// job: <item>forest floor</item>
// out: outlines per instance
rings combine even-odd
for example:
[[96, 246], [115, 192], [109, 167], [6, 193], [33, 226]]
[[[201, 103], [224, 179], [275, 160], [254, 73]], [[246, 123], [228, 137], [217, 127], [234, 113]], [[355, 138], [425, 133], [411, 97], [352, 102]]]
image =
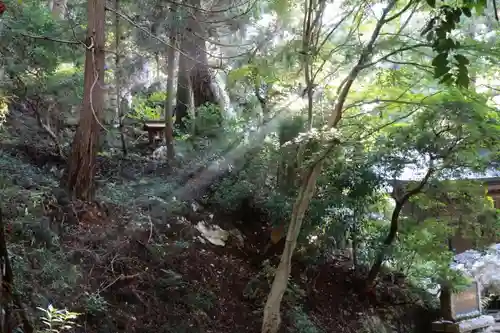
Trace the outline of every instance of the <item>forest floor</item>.
[[[98, 200], [92, 203], [70, 201], [58, 187], [58, 180], [65, 165], [63, 160], [54, 155], [50, 140], [39, 130], [36, 121], [28, 114], [12, 112], [0, 135], [0, 196], [4, 221], [8, 227], [7, 240], [15, 275], [14, 284], [35, 322], [40, 324], [38, 307], [46, 308], [50, 304], [57, 308], [81, 313], [75, 332], [194, 332], [220, 333], [229, 332], [259, 332], [263, 306], [269, 288], [270, 270], [260, 265], [259, 254], [269, 237], [265, 232], [266, 220], [250, 225], [241, 216], [260, 219], [250, 211], [229, 215], [200, 202], [175, 200], [176, 195], [186, 187], [187, 170], [195, 170], [193, 159], [185, 156], [182, 167], [172, 168], [147, 158], [148, 151], [133, 152], [127, 160], [107, 152], [99, 157]], [[294, 263], [290, 287], [285, 297], [283, 312], [284, 318], [283, 332], [428, 332], [434, 313], [424, 306], [418, 295], [410, 286], [398, 285], [385, 279], [379, 284], [375, 295], [365, 295], [358, 286], [362, 285], [363, 272], [353, 272], [341, 261], [334, 260], [320, 264]], [[217, 246], [203, 240], [195, 226], [201, 221], [230, 231], [226, 246]]]

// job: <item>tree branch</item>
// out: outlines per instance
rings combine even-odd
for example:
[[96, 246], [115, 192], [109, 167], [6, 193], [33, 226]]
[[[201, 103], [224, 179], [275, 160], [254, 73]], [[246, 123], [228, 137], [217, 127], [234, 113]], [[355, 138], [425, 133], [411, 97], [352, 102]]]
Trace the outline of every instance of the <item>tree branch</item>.
[[83, 41], [78, 41], [64, 40], [47, 36], [43, 36], [28, 34], [30, 33], [21, 32], [12, 28], [12, 27], [7, 24], [3, 23], [3, 25], [12, 31], [12, 32], [17, 33], [25, 37], [37, 40], [43, 40], [50, 41], [63, 44], [78, 45], [84, 44], [83, 43]]
[[395, 64], [406, 65], [413, 66], [418, 68], [429, 73], [433, 73], [432, 68], [431, 66], [424, 65], [412, 62], [408, 62], [389, 60], [391, 59], [385, 59], [385, 61]]
[[395, 6], [397, 0], [391, 0], [390, 2], [384, 10], [381, 17], [377, 23], [369, 41], [362, 53], [356, 65], [352, 69], [342, 84], [339, 88], [339, 95], [331, 118], [328, 123], [329, 127], [335, 126], [340, 120], [342, 116], [342, 111], [345, 101], [353, 83], [360, 71], [371, 66], [371, 64], [367, 65], [365, 63], [373, 52], [374, 45], [380, 33], [385, 21], [385, 18], [390, 10]]
[[406, 6], [400, 11], [394, 15], [386, 19], [384, 23], [388, 23], [399, 17], [404, 13], [414, 4], [413, 0], [410, 0]]
[[352, 108], [368, 104], [379, 103], [392, 103], [410, 105], [416, 105], [420, 106], [424, 104], [421, 102], [406, 101], [402, 100], [392, 99], [372, 99], [374, 100], [364, 101], [360, 101], [352, 103], [348, 105], [344, 108], [344, 112], [349, 109]]
[[420, 43], [422, 44], [418, 44], [401, 48], [391, 52], [374, 61], [369, 63], [362, 66], [362, 69], [364, 69], [372, 66], [382, 61], [386, 60], [393, 55], [406, 51], [422, 47], [431, 47], [431, 45], [426, 43]]
[[249, 7], [252, 8], [256, 5], [257, 1], [258, 0], [250, 1], [246, 1], [240, 4], [235, 5], [220, 9], [214, 10], [209, 10], [189, 4], [185, 2], [178, 2], [171, 0], [166, 0], [166, 2], [170, 3], [177, 6], [182, 7], [193, 9], [193, 10], [209, 14], [222, 14], [226, 13], [232, 9], [249, 4], [250, 4]]
[[390, 230], [383, 243], [379, 253], [369, 272], [366, 282], [367, 288], [372, 288], [379, 273], [389, 248], [393, 243], [397, 236], [399, 224], [399, 217], [403, 207], [410, 197], [419, 193], [427, 183], [434, 172], [435, 171], [432, 157], [429, 162], [429, 167], [423, 179], [419, 182], [417, 186], [406, 192], [400, 199], [394, 194], [394, 200], [396, 201], [396, 205], [394, 209], [391, 217]]
[[[312, 77], [314, 81], [315, 80], [318, 74], [321, 72], [328, 60], [330, 60], [333, 54], [342, 47], [346, 45], [351, 38], [352, 35], [355, 30], [356, 29], [351, 29], [346, 38], [344, 43], [341, 44], [329, 51], [328, 55], [325, 58]], [[318, 50], [322, 49], [323, 47], [327, 42], [331, 36], [338, 28], [344, 21], [354, 10], [355, 9], [353, 9], [336, 24], [329, 32], [322, 42], [315, 48]]]

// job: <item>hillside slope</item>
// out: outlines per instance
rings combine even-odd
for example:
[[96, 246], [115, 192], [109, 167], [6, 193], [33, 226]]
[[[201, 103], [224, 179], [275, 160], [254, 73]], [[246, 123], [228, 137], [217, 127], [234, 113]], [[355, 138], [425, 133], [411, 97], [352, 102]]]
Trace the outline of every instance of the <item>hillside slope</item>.
[[[171, 168], [161, 163], [154, 163], [139, 153], [126, 159], [110, 154], [100, 157], [98, 201], [91, 203], [70, 201], [57, 186], [65, 161], [55, 156], [48, 140], [30, 117], [13, 112], [2, 134], [0, 150], [0, 182], [3, 217], [8, 226], [8, 244], [15, 273], [15, 287], [34, 318], [40, 314], [35, 307], [45, 307], [49, 304], [81, 313], [76, 332], [259, 332], [263, 306], [273, 272], [269, 265], [260, 265], [259, 250], [267, 239], [263, 221], [251, 225], [240, 220], [253, 212], [223, 214], [215, 207], [204, 206], [197, 201], [181, 202], [172, 200], [173, 194], [186, 183], [183, 179], [190, 160], [182, 167]], [[360, 291], [364, 272], [348, 270], [342, 261], [332, 258], [321, 263], [295, 262], [289, 290], [285, 298], [283, 332], [427, 332], [435, 313], [425, 307], [412, 288], [403, 284], [397, 285], [384, 277], [372, 296]], [[229, 239], [224, 246], [211, 245], [195, 227], [200, 221], [229, 230]]]

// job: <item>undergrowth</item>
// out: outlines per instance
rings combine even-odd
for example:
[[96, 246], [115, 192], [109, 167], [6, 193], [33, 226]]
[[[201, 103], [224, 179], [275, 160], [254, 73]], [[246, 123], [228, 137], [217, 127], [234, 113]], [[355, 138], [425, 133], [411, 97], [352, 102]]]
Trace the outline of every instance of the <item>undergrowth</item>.
[[[133, 316], [135, 320], [163, 332], [200, 332], [212, 324], [212, 318], [224, 317], [227, 306], [247, 312], [245, 319], [253, 322], [259, 317], [274, 274], [274, 267], [266, 260], [261, 270], [246, 266], [248, 257], [237, 265], [228, 260], [232, 253], [206, 255], [207, 251], [201, 246], [195, 245], [191, 223], [187, 220], [176, 232], [168, 233], [170, 225], [160, 218], [168, 213], [172, 216], [182, 215], [187, 211], [194, 213], [190, 203], [176, 199], [176, 191], [183, 186], [176, 175], [160, 176], [154, 173], [146, 174], [140, 165], [151, 161], [139, 159], [112, 166], [105, 171], [110, 175], [117, 174], [129, 163], [135, 167], [133, 176], [128, 179], [113, 176], [99, 184], [98, 198], [123, 209], [126, 223], [121, 216], [109, 216], [110, 220], [100, 221], [72, 229], [66, 226], [55, 232], [44, 217], [43, 200], [58, 184], [57, 178], [44, 168], [36, 167], [8, 154], [1, 154], [0, 159], [0, 199], [12, 231], [9, 235], [9, 250], [15, 275], [15, 290], [29, 306], [32, 317], [38, 318], [36, 307], [43, 309], [43, 317], [37, 323], [40, 332], [55, 331], [48, 323], [55, 317], [69, 322], [56, 329], [60, 331], [68, 330], [81, 320], [97, 319], [95, 324], [114, 332], [119, 331], [110, 318], [127, 321]], [[283, 221], [291, 203], [272, 191], [273, 184], [264, 173], [266, 162], [261, 162], [228, 177], [213, 189], [212, 196], [207, 202], [233, 210], [242, 199], [253, 195], [255, 202], [269, 212], [271, 221]], [[290, 282], [284, 297], [286, 316], [290, 329], [297, 333], [324, 333], [318, 314], [303, 306], [307, 293], [305, 284], [294, 280]], [[114, 297], [120, 293], [133, 298], [136, 303], [126, 303], [127, 314], [120, 309], [126, 306]], [[123, 225], [134, 228], [135, 234], [120, 231]], [[232, 294], [228, 282], [242, 288]], [[72, 312], [58, 310], [66, 307], [83, 315], [78, 317]], [[208, 161], [201, 158], [194, 163], [202, 164]], [[220, 150], [218, 157], [223, 156], [225, 151]], [[160, 169], [163, 164], [154, 161]], [[378, 332], [367, 328], [365, 332]], [[167, 316], [158, 320], [157, 315]]]

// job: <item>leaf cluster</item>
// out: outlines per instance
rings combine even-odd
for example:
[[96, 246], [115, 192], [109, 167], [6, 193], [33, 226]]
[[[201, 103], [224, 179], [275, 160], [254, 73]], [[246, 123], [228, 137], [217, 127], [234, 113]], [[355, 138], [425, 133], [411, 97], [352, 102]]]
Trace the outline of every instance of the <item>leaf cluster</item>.
[[435, 10], [435, 15], [431, 18], [421, 34], [426, 36], [426, 38], [431, 44], [433, 50], [437, 53], [432, 62], [434, 69], [434, 76], [442, 83], [448, 84], [453, 83], [460, 87], [468, 88], [470, 81], [468, 67], [470, 60], [464, 55], [460, 53], [462, 46], [460, 42], [454, 39], [451, 35], [452, 31], [456, 29], [461, 20], [462, 16], [471, 17], [473, 8], [477, 12], [481, 12], [486, 6], [486, 0], [467, 0], [461, 5], [451, 6], [445, 3], [436, 8], [436, 0], [426, 0], [428, 5]]

